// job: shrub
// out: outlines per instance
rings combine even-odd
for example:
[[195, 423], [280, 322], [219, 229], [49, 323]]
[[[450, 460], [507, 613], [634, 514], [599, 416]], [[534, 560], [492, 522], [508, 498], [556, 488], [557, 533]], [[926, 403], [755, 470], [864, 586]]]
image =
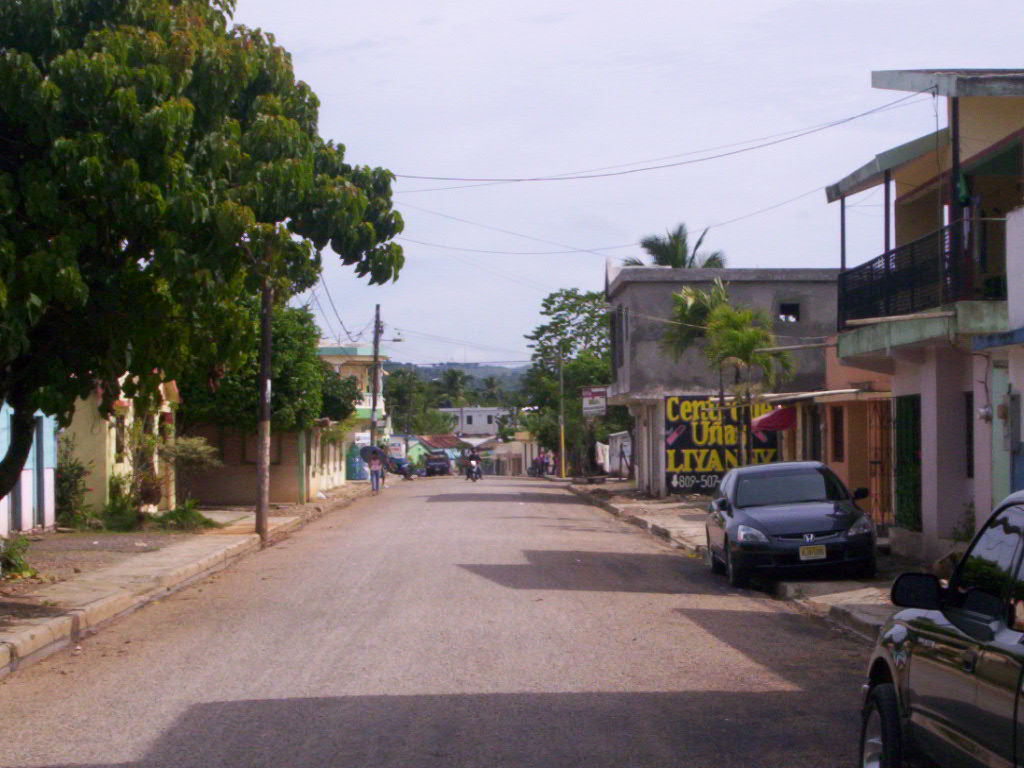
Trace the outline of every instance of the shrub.
[[29, 565], [26, 558], [29, 542], [25, 536], [18, 536], [14, 538], [4, 539], [0, 538], [0, 578], [28, 578], [36, 575], [36, 570]]
[[139, 527], [144, 518], [139, 509], [140, 505], [139, 500], [132, 490], [132, 484], [130, 476], [114, 474], [109, 479], [109, 499], [102, 511], [101, 518], [104, 527], [115, 531], [130, 531]]
[[75, 441], [73, 435], [66, 434], [59, 437], [57, 463], [55, 474], [55, 503], [56, 517], [60, 525], [77, 528], [86, 527], [91, 516], [91, 511], [84, 501], [87, 490], [86, 478], [90, 473], [86, 466], [74, 453]]
[[197, 510], [197, 501], [189, 499], [177, 507], [163, 514], [154, 517], [154, 521], [162, 528], [167, 529], [190, 531], [205, 528], [220, 528], [224, 525], [207, 517]]

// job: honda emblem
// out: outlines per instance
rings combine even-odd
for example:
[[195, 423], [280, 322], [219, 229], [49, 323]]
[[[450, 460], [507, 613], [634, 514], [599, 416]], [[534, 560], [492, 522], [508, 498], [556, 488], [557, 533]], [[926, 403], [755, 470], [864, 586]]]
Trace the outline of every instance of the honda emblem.
[[804, 539], [805, 543], [810, 543], [814, 541], [815, 537], [816, 536], [812, 533], [806, 533], [808, 534], [804, 534]]

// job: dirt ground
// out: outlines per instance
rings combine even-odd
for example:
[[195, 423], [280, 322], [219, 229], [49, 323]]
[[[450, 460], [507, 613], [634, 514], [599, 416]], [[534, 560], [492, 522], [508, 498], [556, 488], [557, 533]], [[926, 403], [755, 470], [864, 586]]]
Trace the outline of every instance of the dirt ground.
[[[179, 543], [204, 532], [187, 533], [147, 530], [127, 533], [97, 531], [75, 532], [49, 532], [30, 534], [27, 561], [38, 573], [37, 577], [22, 579], [0, 579], [0, 629], [13, 618], [32, 618], [61, 614], [60, 608], [43, 604], [31, 595], [42, 585], [64, 581], [79, 575], [115, 565], [138, 554], [157, 550]], [[304, 505], [272, 505], [271, 515], [296, 515], [306, 518], [315, 517], [330, 509], [367, 493], [368, 483], [353, 482], [332, 490], [326, 498], [321, 498]], [[252, 508], [237, 507], [244, 512]]]

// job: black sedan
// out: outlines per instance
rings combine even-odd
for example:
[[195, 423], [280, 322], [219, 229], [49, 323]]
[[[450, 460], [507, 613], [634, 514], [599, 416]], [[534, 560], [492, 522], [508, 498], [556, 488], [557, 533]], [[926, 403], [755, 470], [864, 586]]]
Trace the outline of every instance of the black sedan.
[[784, 462], [733, 469], [725, 475], [711, 503], [706, 525], [708, 563], [713, 572], [727, 574], [730, 584], [742, 587], [753, 574], [776, 577], [785, 572], [840, 566], [863, 578], [871, 578], [875, 572], [875, 531], [871, 520], [856, 504], [856, 500], [868, 496], [865, 488], [851, 494], [835, 474], [820, 462]]

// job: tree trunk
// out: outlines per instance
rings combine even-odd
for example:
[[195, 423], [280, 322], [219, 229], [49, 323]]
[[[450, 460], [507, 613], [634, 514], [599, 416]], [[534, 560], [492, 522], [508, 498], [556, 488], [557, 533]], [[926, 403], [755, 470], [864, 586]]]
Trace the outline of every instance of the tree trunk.
[[7, 403], [13, 407], [10, 426], [10, 442], [6, 455], [0, 463], [0, 498], [6, 497], [14, 488], [18, 481], [32, 447], [35, 433], [35, 420], [34, 411], [26, 400], [20, 402], [15, 398], [10, 398]]

